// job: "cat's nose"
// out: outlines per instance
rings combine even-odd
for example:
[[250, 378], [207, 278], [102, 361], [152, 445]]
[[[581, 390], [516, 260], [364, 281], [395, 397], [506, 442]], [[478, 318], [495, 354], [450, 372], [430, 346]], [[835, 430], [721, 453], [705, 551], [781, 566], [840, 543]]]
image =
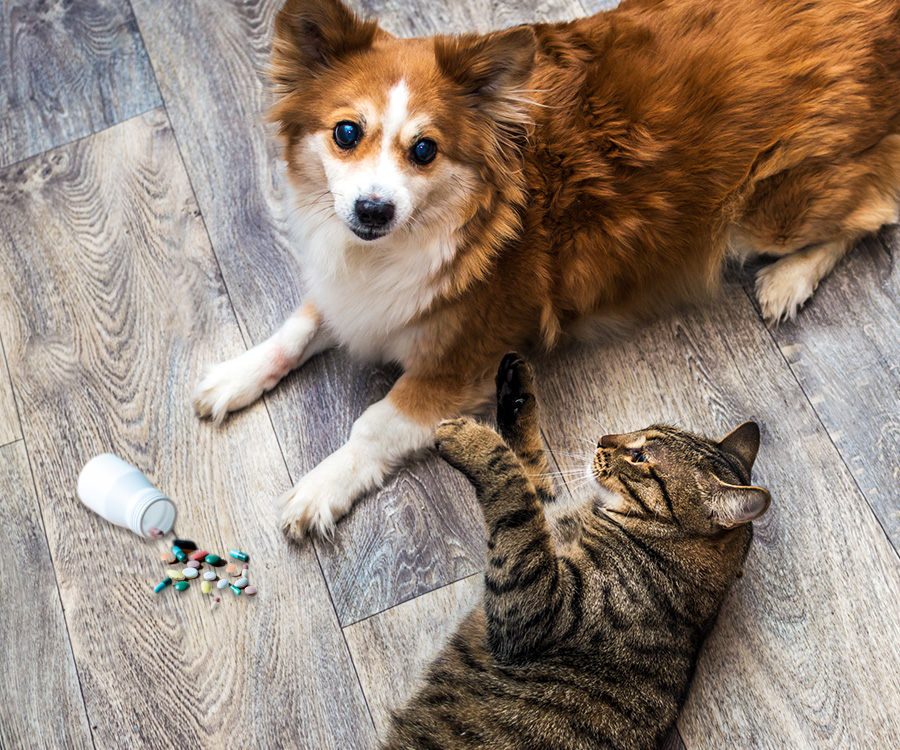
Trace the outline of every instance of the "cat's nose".
[[611, 434], [609, 435], [602, 436], [598, 443], [598, 447], [607, 448], [614, 448], [620, 441], [622, 435], [616, 434]]

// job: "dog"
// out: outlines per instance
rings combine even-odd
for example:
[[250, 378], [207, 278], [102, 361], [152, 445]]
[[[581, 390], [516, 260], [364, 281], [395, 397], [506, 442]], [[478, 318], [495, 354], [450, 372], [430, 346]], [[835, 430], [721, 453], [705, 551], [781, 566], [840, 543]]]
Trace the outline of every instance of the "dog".
[[293, 197], [293, 227], [309, 299], [268, 341], [209, 369], [195, 391], [195, 411], [216, 421], [251, 403], [315, 354], [338, 344], [358, 359], [399, 362], [403, 372], [387, 396], [359, 416], [346, 443], [307, 474], [284, 498], [282, 527], [297, 539], [311, 530], [327, 537], [359, 496], [377, 487], [406, 457], [431, 445], [439, 421], [477, 409], [489, 394], [496, 363], [510, 349], [550, 348], [566, 333], [657, 315], [673, 305], [701, 300], [717, 290], [726, 257], [776, 256], [755, 278], [762, 315], [770, 324], [793, 317], [822, 279], [860, 238], [898, 220], [900, 201], [900, 0], [627, 0], [615, 9], [571, 22], [524, 25], [493, 33], [397, 39], [335, 0], [289, 0], [276, 18], [271, 68], [276, 98], [270, 117], [277, 123]]

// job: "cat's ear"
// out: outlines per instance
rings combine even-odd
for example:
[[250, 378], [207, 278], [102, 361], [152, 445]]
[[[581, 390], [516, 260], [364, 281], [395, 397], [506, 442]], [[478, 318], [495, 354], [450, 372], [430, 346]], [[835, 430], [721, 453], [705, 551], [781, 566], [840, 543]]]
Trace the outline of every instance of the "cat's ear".
[[758, 424], [752, 421], [746, 421], [727, 435], [718, 444], [719, 448], [733, 455], [739, 459], [749, 475], [760, 447], [760, 430]]
[[723, 528], [731, 528], [754, 520], [762, 516], [768, 509], [771, 502], [771, 497], [768, 491], [763, 488], [755, 486], [739, 486], [726, 483], [712, 475], [710, 481], [708, 507], [712, 521]]

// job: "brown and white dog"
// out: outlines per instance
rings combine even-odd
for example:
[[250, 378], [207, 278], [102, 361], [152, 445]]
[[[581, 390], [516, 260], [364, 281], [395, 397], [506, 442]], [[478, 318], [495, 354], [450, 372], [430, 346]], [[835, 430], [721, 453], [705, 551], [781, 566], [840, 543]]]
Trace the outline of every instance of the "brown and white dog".
[[279, 94], [271, 116], [278, 122], [295, 203], [295, 231], [310, 299], [270, 339], [208, 371], [194, 395], [197, 412], [216, 420], [250, 403], [324, 348], [340, 344], [356, 357], [398, 362], [404, 372], [388, 395], [358, 417], [347, 443], [301, 479], [286, 498], [281, 521], [290, 534], [330, 533], [358, 496], [375, 487], [408, 455], [431, 444], [438, 421], [474, 409], [483, 401], [500, 357], [510, 349], [552, 345], [562, 333], [594, 322], [639, 318], [715, 290], [727, 254], [781, 256], [758, 274], [756, 289], [764, 316], [771, 322], [792, 317], [836, 263], [861, 237], [897, 220], [900, 191], [900, 0], [628, 0], [615, 10], [567, 23], [527, 25], [484, 35], [398, 39], [355, 15], [337, 0], [289, 0], [276, 20], [272, 72]]

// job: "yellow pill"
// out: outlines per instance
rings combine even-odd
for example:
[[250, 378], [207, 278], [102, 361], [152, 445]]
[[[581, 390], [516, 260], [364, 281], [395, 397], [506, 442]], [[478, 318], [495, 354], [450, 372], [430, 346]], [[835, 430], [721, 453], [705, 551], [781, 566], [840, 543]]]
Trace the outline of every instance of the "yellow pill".
[[206, 594], [211, 591], [212, 585], [210, 581], [204, 580], [201, 584], [201, 589], [202, 593]]
[[173, 579], [173, 581], [180, 581], [186, 579], [182, 572], [170, 569], [166, 571], [167, 576]]

